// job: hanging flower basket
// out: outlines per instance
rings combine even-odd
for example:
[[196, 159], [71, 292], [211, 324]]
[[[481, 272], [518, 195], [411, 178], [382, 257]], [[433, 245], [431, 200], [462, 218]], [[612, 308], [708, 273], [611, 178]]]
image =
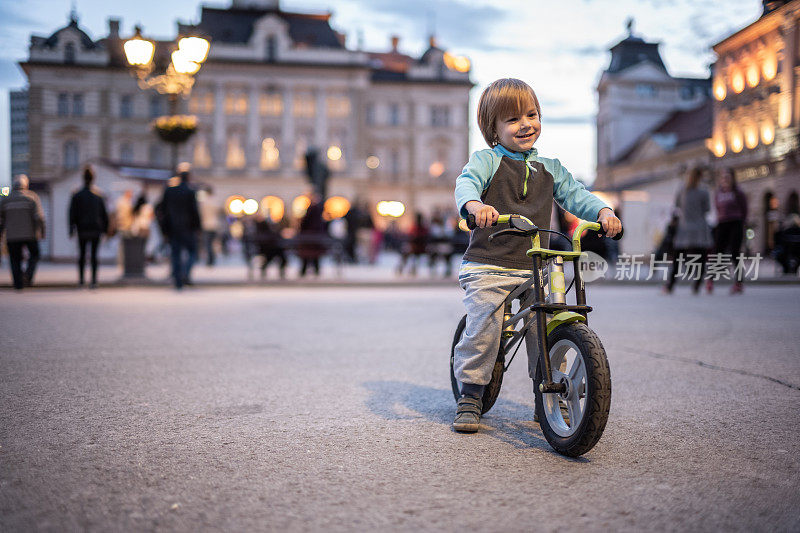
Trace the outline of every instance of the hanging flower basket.
[[156, 119], [152, 125], [155, 131], [163, 141], [174, 144], [180, 144], [186, 142], [197, 130], [197, 118], [192, 115], [173, 115], [169, 116], [163, 116]]

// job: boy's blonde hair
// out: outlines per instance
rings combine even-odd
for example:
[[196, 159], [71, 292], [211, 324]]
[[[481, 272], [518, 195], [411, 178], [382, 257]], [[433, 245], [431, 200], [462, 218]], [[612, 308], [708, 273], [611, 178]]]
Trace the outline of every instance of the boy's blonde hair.
[[495, 127], [497, 118], [524, 113], [533, 104], [541, 119], [541, 109], [535, 93], [531, 87], [522, 80], [511, 78], [501, 78], [490, 84], [484, 91], [479, 100], [477, 116], [479, 128], [486, 142], [492, 147], [499, 143]]

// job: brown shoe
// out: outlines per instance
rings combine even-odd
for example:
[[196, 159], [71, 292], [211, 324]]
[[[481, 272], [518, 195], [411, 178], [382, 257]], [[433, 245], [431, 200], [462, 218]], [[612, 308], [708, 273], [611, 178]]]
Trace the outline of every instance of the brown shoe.
[[482, 407], [482, 399], [470, 396], [461, 396], [458, 403], [456, 415], [452, 427], [456, 432], [473, 433], [479, 430]]

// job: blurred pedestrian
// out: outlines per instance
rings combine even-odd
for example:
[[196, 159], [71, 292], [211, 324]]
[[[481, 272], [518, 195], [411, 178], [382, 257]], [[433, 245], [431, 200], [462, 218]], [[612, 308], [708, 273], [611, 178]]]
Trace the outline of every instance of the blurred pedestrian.
[[[717, 183], [714, 193], [714, 200], [717, 217], [717, 224], [714, 234], [715, 239], [714, 248], [716, 254], [730, 254], [733, 262], [735, 262], [742, 245], [744, 234], [744, 228], [748, 212], [747, 198], [737, 184], [733, 170], [726, 168], [719, 172]], [[743, 280], [742, 269], [738, 269], [736, 279], [731, 289], [732, 294], [741, 293], [743, 289]], [[713, 280], [707, 279], [706, 284], [707, 292], [711, 293], [713, 289]]]
[[[27, 175], [21, 174], [14, 179], [9, 195], [0, 200], [0, 237], [5, 233], [14, 288], [21, 291], [25, 286], [32, 286], [36, 268], [40, 255], [38, 240], [45, 238], [45, 222], [43, 210], [38, 195], [29, 189], [29, 181]], [[27, 250], [27, 264], [23, 270], [23, 250]]]
[[109, 230], [109, 220], [104, 199], [98, 190], [93, 188], [94, 174], [90, 167], [85, 167], [83, 175], [84, 187], [72, 195], [69, 210], [69, 235], [71, 239], [77, 231], [79, 254], [78, 262], [79, 280], [79, 286], [83, 286], [85, 282], [84, 274], [87, 248], [90, 252], [91, 276], [90, 288], [96, 288], [98, 264], [97, 252], [101, 236]]
[[203, 240], [203, 245], [205, 252], [206, 266], [213, 266], [216, 261], [215, 247], [220, 225], [220, 207], [218, 204], [218, 200], [215, 196], [212, 187], [207, 186], [198, 194]]
[[445, 277], [449, 277], [452, 275], [453, 257], [462, 257], [469, 245], [469, 232], [462, 230], [459, 224], [461, 218], [457, 216], [453, 216], [448, 220], [451, 227], [451, 242], [450, 251], [446, 259], [446, 266]]
[[[451, 233], [452, 227], [447, 225], [444, 215], [440, 212], [435, 212], [431, 219], [428, 240], [426, 247], [426, 251], [428, 255], [429, 267], [431, 275], [434, 275], [436, 271], [436, 266], [439, 261], [447, 262], [450, 256], [451, 244]], [[447, 264], [444, 271], [449, 271]]]
[[678, 192], [675, 205], [678, 216], [678, 223], [674, 244], [676, 251], [674, 255], [668, 281], [664, 288], [664, 292], [668, 294], [672, 292], [680, 263], [684, 268], [684, 275], [688, 273], [693, 277], [693, 293], [698, 294], [705, 270], [707, 251], [713, 245], [710, 229], [706, 220], [706, 215], [710, 209], [710, 202], [708, 190], [701, 185], [702, 170], [698, 168], [693, 168], [688, 175], [685, 186]]
[[163, 228], [170, 243], [172, 264], [172, 275], [176, 289], [180, 289], [185, 285], [191, 285], [191, 269], [197, 258], [197, 234], [201, 229], [200, 217], [195, 190], [189, 186], [191, 165], [185, 162], [178, 164], [178, 184], [167, 188], [160, 203], [160, 208], [163, 212]]
[[255, 226], [255, 240], [257, 244], [258, 253], [261, 257], [260, 272], [261, 270], [261, 279], [265, 279], [268, 265], [274, 260], [277, 260], [280, 278], [284, 280], [287, 261], [284, 249], [284, 240], [280, 233], [280, 226], [274, 222], [267, 216], [265, 217], [261, 216], [256, 219]]
[[313, 192], [310, 204], [300, 223], [300, 229], [297, 240], [297, 253], [302, 261], [300, 275], [304, 276], [309, 266], [313, 268], [318, 277], [320, 273], [320, 259], [326, 251], [327, 239], [326, 223], [323, 218], [324, 207], [319, 194]]
[[397, 270], [398, 275], [402, 274], [407, 262], [411, 258], [410, 274], [415, 277], [418, 264], [426, 252], [430, 230], [426, 223], [422, 214], [418, 212], [415, 216], [415, 221], [407, 235], [402, 256], [399, 264]]

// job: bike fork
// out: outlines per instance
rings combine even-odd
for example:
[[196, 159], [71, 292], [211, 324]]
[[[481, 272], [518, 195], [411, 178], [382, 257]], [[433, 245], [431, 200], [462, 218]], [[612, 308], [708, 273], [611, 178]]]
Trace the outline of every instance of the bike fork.
[[[537, 329], [539, 348], [539, 356], [542, 362], [543, 370], [542, 382], [538, 385], [541, 393], [562, 393], [566, 391], [566, 385], [563, 383], [554, 383], [552, 380], [552, 372], [547, 339], [546, 320], [546, 312], [540, 309], [535, 311], [537, 325]], [[545, 296], [543, 283], [542, 268], [543, 260], [539, 255], [533, 255], [533, 273], [535, 280], [533, 289], [535, 292], [535, 301], [540, 302], [545, 302]]]

